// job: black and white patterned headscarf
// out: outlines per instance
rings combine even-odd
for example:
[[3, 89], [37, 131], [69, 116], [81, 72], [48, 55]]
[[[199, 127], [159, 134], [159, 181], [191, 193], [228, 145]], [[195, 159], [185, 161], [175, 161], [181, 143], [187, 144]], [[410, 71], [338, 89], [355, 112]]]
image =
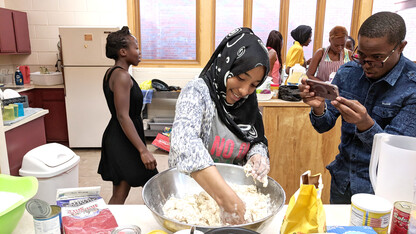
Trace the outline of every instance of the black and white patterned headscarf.
[[207, 64], [200, 75], [204, 80], [210, 91], [210, 95], [216, 106], [220, 118], [225, 124], [237, 137], [246, 142], [255, 143], [262, 142], [267, 145], [267, 141], [264, 135], [264, 128], [261, 114], [258, 107], [257, 97], [255, 92], [240, 100], [232, 105], [226, 103], [226, 83], [227, 79], [241, 74], [259, 66], [266, 67], [264, 76], [259, 86], [263, 83], [269, 72], [269, 61], [267, 49], [261, 39], [256, 36], [250, 28], [237, 28], [227, 35], [218, 46]]

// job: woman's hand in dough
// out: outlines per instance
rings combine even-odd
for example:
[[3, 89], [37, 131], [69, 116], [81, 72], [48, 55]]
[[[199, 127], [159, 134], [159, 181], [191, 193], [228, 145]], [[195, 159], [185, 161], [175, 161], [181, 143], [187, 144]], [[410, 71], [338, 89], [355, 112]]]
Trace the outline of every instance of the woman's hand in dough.
[[220, 213], [222, 223], [232, 225], [244, 224], [246, 221], [244, 217], [246, 211], [245, 206], [245, 205], [239, 197], [235, 194], [235, 197], [231, 196], [230, 196], [228, 200], [227, 198], [224, 204], [220, 205], [220, 207], [221, 215]]
[[264, 157], [259, 154], [255, 154], [248, 160], [247, 164], [251, 164], [252, 168], [252, 174], [253, 178], [258, 179], [256, 180], [262, 181], [265, 176], [269, 173], [270, 169], [270, 163], [267, 157]]

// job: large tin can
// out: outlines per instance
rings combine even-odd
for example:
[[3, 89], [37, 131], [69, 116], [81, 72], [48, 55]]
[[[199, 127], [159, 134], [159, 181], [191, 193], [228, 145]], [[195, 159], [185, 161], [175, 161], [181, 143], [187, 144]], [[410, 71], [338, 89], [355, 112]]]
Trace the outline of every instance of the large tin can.
[[381, 197], [374, 195], [373, 194], [361, 194], [354, 194], [351, 199], [351, 215], [350, 226], [370, 226], [379, 234], [387, 234], [390, 220], [390, 216], [393, 205], [387, 200]]
[[398, 201], [394, 203], [394, 205], [392, 218], [391, 225], [391, 231], [389, 232], [396, 234], [407, 234], [408, 232], [408, 227], [410, 215], [411, 207], [412, 203], [405, 201]]
[[61, 234], [61, 207], [54, 205], [50, 205], [44, 201], [39, 199], [30, 199], [26, 205], [26, 210], [33, 216], [34, 224], [35, 234]]

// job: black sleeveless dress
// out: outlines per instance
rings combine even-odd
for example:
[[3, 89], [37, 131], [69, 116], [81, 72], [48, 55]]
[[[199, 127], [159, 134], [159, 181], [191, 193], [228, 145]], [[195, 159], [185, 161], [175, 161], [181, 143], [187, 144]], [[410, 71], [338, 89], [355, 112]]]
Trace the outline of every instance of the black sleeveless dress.
[[[114, 94], [110, 89], [108, 80], [115, 69], [122, 69], [121, 67], [116, 66], [109, 69], [103, 79], [103, 89], [107, 104], [111, 113], [111, 118], [104, 132], [102, 140], [102, 144], [101, 159], [99, 165], [98, 172], [104, 181], [112, 181], [114, 185], [118, 185], [123, 180], [127, 181], [128, 184], [133, 187], [143, 186], [150, 178], [158, 173], [157, 169], [153, 170], [147, 170], [141, 160], [140, 153], [129, 140], [123, 131], [118, 121], [114, 101]], [[143, 95], [140, 88], [135, 80], [131, 77], [133, 85], [130, 91], [130, 101], [129, 114], [140, 137], [144, 144], [146, 144], [141, 113], [143, 102]], [[106, 78], [108, 73], [108, 78]]]

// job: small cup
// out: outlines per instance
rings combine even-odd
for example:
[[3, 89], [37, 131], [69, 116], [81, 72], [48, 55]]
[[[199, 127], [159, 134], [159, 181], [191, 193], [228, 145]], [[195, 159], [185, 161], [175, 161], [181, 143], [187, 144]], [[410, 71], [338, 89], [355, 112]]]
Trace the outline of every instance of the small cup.
[[17, 103], [18, 109], [18, 117], [24, 116], [24, 110], [23, 103]]
[[3, 120], [6, 121], [10, 121], [15, 119], [14, 112], [14, 107], [10, 105], [6, 105], [8, 106], [4, 106]]
[[18, 116], [18, 105], [16, 104], [11, 104], [9, 105], [13, 106], [14, 112], [14, 117], [17, 118]]

